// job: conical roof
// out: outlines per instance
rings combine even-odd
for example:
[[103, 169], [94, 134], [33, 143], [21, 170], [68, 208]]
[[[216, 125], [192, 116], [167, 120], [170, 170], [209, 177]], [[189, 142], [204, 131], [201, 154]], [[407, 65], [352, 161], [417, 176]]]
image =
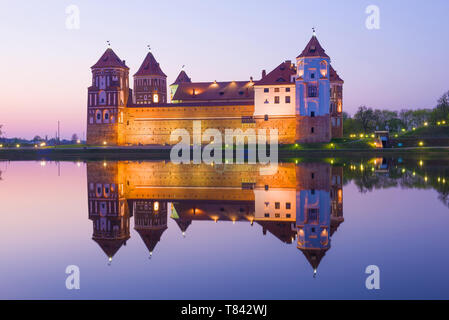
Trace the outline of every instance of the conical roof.
[[148, 52], [148, 53], [137, 72], [133, 75], [136, 76], [158, 76], [167, 77], [161, 69], [159, 64], [156, 60], [151, 52]]
[[187, 83], [191, 83], [191, 79], [188, 76], [184, 70], [182, 70], [177, 77], [174, 83], [172, 84]]
[[315, 270], [317, 269], [322, 259], [325, 255], [327, 250], [327, 248], [325, 249], [300, 249], [303, 253], [311, 266]]
[[97, 68], [116, 67], [129, 69], [126, 65], [124, 61], [121, 60], [111, 48], [108, 48], [103, 54], [101, 57], [91, 68]]
[[329, 57], [325, 52], [325, 51], [320, 44], [316, 36], [314, 34], [305, 48], [302, 52], [297, 58], [306, 57], [320, 57], [329, 58]]
[[139, 234], [149, 251], [149, 252], [153, 252], [155, 247], [160, 240], [162, 235], [167, 228], [167, 226], [161, 226], [161, 228], [153, 229], [155, 228], [149, 229], [141, 229], [135, 228], [136, 230]]
[[103, 239], [93, 238], [94, 241], [98, 243], [101, 248], [109, 258], [112, 258], [126, 241], [128, 239]]

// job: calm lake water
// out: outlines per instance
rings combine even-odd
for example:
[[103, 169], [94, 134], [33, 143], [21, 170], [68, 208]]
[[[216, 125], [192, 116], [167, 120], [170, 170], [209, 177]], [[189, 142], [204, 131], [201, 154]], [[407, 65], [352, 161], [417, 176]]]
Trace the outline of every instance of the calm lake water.
[[[280, 164], [275, 173], [265, 175], [262, 167], [249, 165], [176, 165], [164, 162], [137, 161], [101, 162], [0, 162], [0, 208], [2, 231], [0, 235], [0, 299], [82, 299], [332, 299], [449, 298], [449, 161], [435, 160], [377, 158], [364, 160], [327, 159]], [[374, 264], [380, 269], [380, 290], [367, 290], [365, 268]], [[80, 269], [80, 290], [66, 289], [66, 267], [74, 264]]]

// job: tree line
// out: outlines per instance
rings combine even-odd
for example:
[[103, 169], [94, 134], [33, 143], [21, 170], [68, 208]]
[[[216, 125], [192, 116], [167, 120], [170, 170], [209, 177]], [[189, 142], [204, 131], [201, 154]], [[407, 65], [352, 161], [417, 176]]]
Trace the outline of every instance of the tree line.
[[344, 134], [362, 133], [368, 133], [377, 130], [386, 130], [392, 132], [398, 132], [403, 129], [410, 130], [421, 126], [426, 122], [430, 125], [435, 125], [439, 122], [445, 121], [449, 124], [449, 90], [438, 100], [436, 107], [425, 109], [403, 109], [400, 111], [395, 111], [375, 109], [364, 106], [360, 106], [352, 118], [347, 112], [343, 112], [343, 116]]

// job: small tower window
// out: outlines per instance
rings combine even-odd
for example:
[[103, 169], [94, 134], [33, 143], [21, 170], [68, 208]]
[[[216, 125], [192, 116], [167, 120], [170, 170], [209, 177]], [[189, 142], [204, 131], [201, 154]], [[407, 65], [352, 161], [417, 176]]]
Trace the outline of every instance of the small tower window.
[[314, 127], [311, 127], [311, 132], [313, 135], [314, 131]]
[[315, 117], [315, 111], [311, 111], [311, 117]]
[[264, 88], [264, 93], [268, 93], [269, 92], [269, 88]]
[[264, 121], [268, 121], [268, 115], [264, 115]]

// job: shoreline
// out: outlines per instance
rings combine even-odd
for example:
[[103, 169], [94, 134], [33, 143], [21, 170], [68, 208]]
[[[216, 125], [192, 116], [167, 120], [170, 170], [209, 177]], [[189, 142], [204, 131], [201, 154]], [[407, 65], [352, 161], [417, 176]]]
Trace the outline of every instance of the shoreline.
[[[140, 160], [170, 160], [170, 154], [171, 146], [151, 146], [129, 147], [116, 147], [109, 146], [105, 147], [59, 147], [35, 148], [31, 147], [13, 148], [4, 148], [0, 149], [0, 161], [5, 160]], [[319, 158], [334, 157], [378, 157], [393, 156], [422, 157], [449, 158], [449, 147], [418, 147], [382, 149], [311, 149], [295, 149], [283, 147], [279, 147], [278, 158], [281, 160], [303, 157], [321, 157]]]

